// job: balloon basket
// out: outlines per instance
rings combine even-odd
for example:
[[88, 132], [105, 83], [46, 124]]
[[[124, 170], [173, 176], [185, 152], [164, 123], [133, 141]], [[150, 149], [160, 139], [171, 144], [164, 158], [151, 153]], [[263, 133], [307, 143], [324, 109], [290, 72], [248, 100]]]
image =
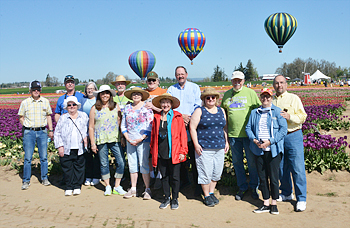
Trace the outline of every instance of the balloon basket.
[[191, 60], [191, 65], [193, 65], [193, 62]]

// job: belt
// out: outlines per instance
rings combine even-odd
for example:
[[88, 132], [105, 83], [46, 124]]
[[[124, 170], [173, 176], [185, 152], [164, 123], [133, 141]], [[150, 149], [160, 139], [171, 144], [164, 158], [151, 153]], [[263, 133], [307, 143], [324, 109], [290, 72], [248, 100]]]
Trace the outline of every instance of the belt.
[[287, 133], [287, 135], [295, 132], [301, 129], [298, 129]]
[[42, 127], [32, 128], [24, 127], [25, 130], [29, 130], [38, 131], [45, 130], [46, 128], [47, 127]]

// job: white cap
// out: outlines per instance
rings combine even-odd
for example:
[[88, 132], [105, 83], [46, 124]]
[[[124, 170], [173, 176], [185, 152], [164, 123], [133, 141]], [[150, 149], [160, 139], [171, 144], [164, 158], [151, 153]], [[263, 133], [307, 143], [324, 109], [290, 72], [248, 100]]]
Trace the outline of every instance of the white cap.
[[81, 103], [78, 102], [77, 97], [73, 96], [68, 96], [70, 97], [67, 97], [64, 101], [63, 105], [65, 110], [67, 110], [67, 106], [68, 102], [72, 101], [73, 102], [77, 104], [78, 105], [78, 109], [82, 108], [81, 107]]
[[234, 71], [232, 74], [231, 80], [236, 78], [241, 79], [245, 79], [245, 75], [240, 71]]

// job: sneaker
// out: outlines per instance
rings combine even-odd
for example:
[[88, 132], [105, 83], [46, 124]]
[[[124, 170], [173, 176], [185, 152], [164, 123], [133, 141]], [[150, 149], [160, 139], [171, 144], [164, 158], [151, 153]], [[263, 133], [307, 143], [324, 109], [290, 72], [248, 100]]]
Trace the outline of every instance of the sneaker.
[[285, 201], [289, 201], [293, 200], [294, 196], [294, 194], [292, 193], [288, 196], [286, 196], [282, 194], [280, 194], [278, 199], [277, 200], [278, 202]]
[[42, 179], [42, 184], [45, 186], [50, 186], [51, 184], [48, 179], [44, 179], [43, 181]]
[[216, 198], [214, 194], [210, 194], [209, 196], [211, 197], [215, 205], [219, 204], [219, 200]]
[[86, 180], [84, 184], [86, 186], [90, 186], [92, 179], [90, 178], [86, 178]]
[[151, 190], [150, 189], [146, 189], [144, 193], [141, 195], [143, 195], [143, 199], [146, 200], [150, 200], [151, 198]]
[[73, 190], [65, 190], [65, 196], [71, 196], [73, 192]]
[[118, 186], [116, 189], [114, 186], [112, 193], [112, 194], [121, 195], [123, 196], [124, 195], [127, 193], [122, 187], [123, 186]]
[[215, 205], [215, 204], [212, 197], [210, 196], [206, 197], [204, 199], [204, 204], [209, 207], [214, 207]]
[[256, 189], [252, 189], [251, 196], [253, 199], [259, 199], [259, 194], [257, 189], [255, 188]]
[[178, 199], [173, 199], [171, 202], [171, 210], [175, 210], [179, 208], [179, 206]]
[[81, 193], [81, 189], [74, 189], [73, 191], [73, 195], [80, 195]]
[[274, 215], [278, 215], [279, 213], [278, 208], [277, 210], [277, 205], [270, 205], [270, 213]]
[[21, 189], [23, 190], [27, 190], [29, 188], [30, 184], [30, 182], [23, 182]]
[[109, 185], [105, 187], [105, 190], [104, 195], [106, 196], [110, 196], [112, 191], [111, 186]]
[[[262, 205], [264, 206], [262, 206], [259, 208], [253, 211], [255, 213], [259, 213], [270, 212], [270, 206]], [[277, 210], [277, 207], [276, 208]]]
[[161, 209], [166, 209], [170, 203], [170, 197], [165, 199], [164, 200], [159, 207]]
[[92, 179], [92, 181], [90, 183], [91, 186], [94, 186], [99, 184], [100, 183], [100, 179]]
[[306, 201], [298, 201], [296, 205], [296, 210], [297, 212], [301, 212], [306, 210]]
[[124, 193], [124, 198], [127, 198], [125, 199], [129, 198], [136, 197], [136, 191], [132, 191], [130, 188], [129, 190], [125, 195]]
[[243, 199], [244, 195], [246, 192], [246, 191], [239, 190], [236, 195], [235, 197], [236, 201], [237, 199], [238, 201]]

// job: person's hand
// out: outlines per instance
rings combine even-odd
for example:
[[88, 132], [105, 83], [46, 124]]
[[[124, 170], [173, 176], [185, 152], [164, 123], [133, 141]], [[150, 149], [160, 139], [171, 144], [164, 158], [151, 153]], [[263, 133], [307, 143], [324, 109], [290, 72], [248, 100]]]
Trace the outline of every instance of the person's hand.
[[265, 142], [261, 144], [260, 147], [260, 148], [265, 149], [272, 144], [271, 143], [269, 140], [266, 140], [262, 142]]
[[96, 144], [92, 144], [94, 145], [91, 145], [91, 149], [93, 152], [93, 153], [97, 154], [98, 149], [97, 148]]
[[51, 140], [53, 139], [54, 135], [54, 133], [53, 132], [49, 132], [48, 136], [50, 136], [48, 137], [52, 139]]
[[261, 144], [260, 144], [259, 140], [255, 139], [252, 141], [259, 147], [257, 148], [261, 148]]
[[225, 154], [228, 152], [229, 148], [229, 144], [226, 140], [225, 146], [225, 150], [224, 148]]
[[281, 110], [280, 115], [287, 120], [291, 119], [290, 118], [290, 114], [286, 113], [288, 112], [282, 111]]
[[194, 146], [195, 148], [196, 153], [200, 156], [202, 153], [202, 147], [198, 144]]
[[184, 154], [180, 154], [179, 157], [181, 163], [185, 158], [185, 155]]
[[191, 115], [182, 114], [182, 116], [186, 127], [188, 125], [190, 121]]
[[64, 157], [64, 147], [63, 146], [58, 148], [58, 152], [60, 157]]
[[145, 107], [148, 109], [152, 109], [153, 107], [153, 106], [152, 102], [145, 102]]

